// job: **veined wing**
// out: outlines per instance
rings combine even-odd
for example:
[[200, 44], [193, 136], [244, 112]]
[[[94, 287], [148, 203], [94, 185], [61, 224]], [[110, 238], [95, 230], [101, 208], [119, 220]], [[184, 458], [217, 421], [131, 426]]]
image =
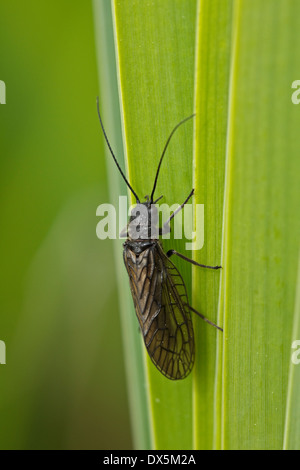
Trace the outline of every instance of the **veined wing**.
[[192, 370], [194, 359], [194, 338], [193, 329], [185, 285], [180, 274], [175, 266], [164, 253], [159, 242], [155, 242], [137, 256], [128, 246], [124, 251], [124, 260], [129, 276], [131, 290], [137, 315], [146, 347], [151, 359], [157, 368], [167, 377], [174, 380], [185, 378]]

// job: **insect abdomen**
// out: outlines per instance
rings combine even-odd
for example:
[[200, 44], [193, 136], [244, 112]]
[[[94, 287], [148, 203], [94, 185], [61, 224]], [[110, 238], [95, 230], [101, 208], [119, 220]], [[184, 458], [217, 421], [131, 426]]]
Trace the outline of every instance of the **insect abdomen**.
[[171, 379], [180, 379], [186, 377], [192, 368], [194, 359], [194, 344], [193, 329], [184, 285], [181, 277], [177, 269], [168, 259], [157, 241], [151, 241], [144, 250], [140, 250], [139, 242], [124, 242], [124, 261], [129, 277], [131, 290], [137, 315], [147, 350], [156, 367], [166, 376]]

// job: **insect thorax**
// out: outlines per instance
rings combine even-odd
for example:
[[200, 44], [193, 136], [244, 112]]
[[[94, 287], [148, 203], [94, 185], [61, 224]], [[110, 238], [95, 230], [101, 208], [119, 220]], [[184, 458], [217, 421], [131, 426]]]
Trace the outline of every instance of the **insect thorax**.
[[132, 209], [128, 226], [128, 235], [129, 239], [134, 240], [146, 240], [157, 239], [159, 235], [158, 220], [158, 212], [157, 208], [154, 204], [150, 204], [148, 201], [144, 203], [139, 203]]
[[133, 252], [136, 256], [138, 256], [143, 252], [154, 245], [158, 243], [160, 243], [156, 240], [134, 240], [128, 239], [123, 245], [125, 251], [129, 250]]

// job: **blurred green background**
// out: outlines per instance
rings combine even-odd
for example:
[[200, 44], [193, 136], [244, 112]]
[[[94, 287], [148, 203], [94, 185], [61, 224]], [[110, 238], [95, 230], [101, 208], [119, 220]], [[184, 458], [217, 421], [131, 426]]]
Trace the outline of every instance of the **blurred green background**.
[[6, 84], [6, 105], [0, 106], [1, 191], [0, 226], [1, 294], [0, 339], [6, 342], [7, 364], [0, 366], [0, 449], [7, 449], [90, 449], [132, 448], [124, 369], [118, 309], [118, 301], [111, 241], [99, 241], [96, 237], [96, 207], [103, 202], [109, 202], [103, 144], [96, 112], [96, 97], [99, 93], [98, 89], [92, 4], [87, 1], [0, 1], [0, 77]]

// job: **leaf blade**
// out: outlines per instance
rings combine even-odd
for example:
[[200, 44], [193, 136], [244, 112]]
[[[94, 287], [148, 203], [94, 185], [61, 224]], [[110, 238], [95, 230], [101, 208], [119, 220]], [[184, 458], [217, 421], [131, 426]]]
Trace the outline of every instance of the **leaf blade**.
[[[212, 2], [201, 0], [199, 3], [197, 39], [198, 43], [196, 73], [196, 92], [195, 101], [197, 118], [196, 123], [195, 158], [195, 203], [204, 203], [205, 218], [204, 225], [204, 245], [201, 251], [195, 252], [196, 262], [212, 265], [220, 265], [221, 254], [225, 174], [229, 77], [231, 58], [231, 39], [232, 1], [218, 1]], [[197, 320], [196, 341], [198, 349], [198, 361], [196, 368], [194, 391], [195, 419], [195, 448], [210, 449], [215, 447], [220, 440], [219, 420], [221, 404], [220, 392], [216, 390], [221, 387], [221, 358], [222, 334]], [[193, 271], [193, 305], [209, 319], [222, 327], [222, 316], [217, 317], [218, 311], [220, 278], [221, 272], [205, 270], [195, 267]]]
[[[227, 223], [224, 234], [224, 273], [222, 281], [224, 300], [223, 403], [222, 446], [226, 449], [282, 449], [284, 416], [286, 399], [288, 360], [290, 348], [290, 335], [292, 324], [296, 267], [294, 261], [297, 257], [300, 227], [293, 215], [299, 202], [299, 192], [297, 178], [299, 171], [299, 143], [292, 141], [290, 132], [297, 128], [297, 120], [291, 104], [286, 84], [294, 69], [291, 50], [288, 45], [296, 33], [294, 16], [295, 12], [291, 5], [281, 1], [273, 9], [273, 2], [267, 1], [263, 3], [255, 1], [250, 3], [238, 1], [235, 22], [237, 32], [235, 38], [234, 64], [231, 83], [231, 97], [226, 196]], [[291, 239], [290, 233], [296, 234], [296, 239]]]
[[[129, 177], [137, 193], [141, 198], [151, 191], [160, 155], [171, 131], [178, 122], [192, 113], [193, 106], [194, 64], [194, 42], [196, 1], [186, 2], [166, 0], [162, 2], [156, 0], [150, 3], [129, 1], [125, 2], [114, 2], [119, 62], [119, 74], [122, 103], [123, 121]], [[151, 422], [154, 447], [158, 449], [188, 449], [192, 447], [192, 427], [191, 378], [177, 382], [169, 381], [158, 372], [147, 358], [146, 363], [148, 380], [145, 386], [149, 392]], [[192, 124], [186, 124], [172, 138], [159, 178], [156, 195], [164, 194], [164, 201], [171, 205], [175, 202], [182, 203], [190, 192], [192, 183]], [[174, 244], [166, 240], [164, 249], [173, 248], [181, 252], [184, 248], [184, 241], [175, 239]], [[182, 263], [175, 261], [189, 286], [191, 270]]]

